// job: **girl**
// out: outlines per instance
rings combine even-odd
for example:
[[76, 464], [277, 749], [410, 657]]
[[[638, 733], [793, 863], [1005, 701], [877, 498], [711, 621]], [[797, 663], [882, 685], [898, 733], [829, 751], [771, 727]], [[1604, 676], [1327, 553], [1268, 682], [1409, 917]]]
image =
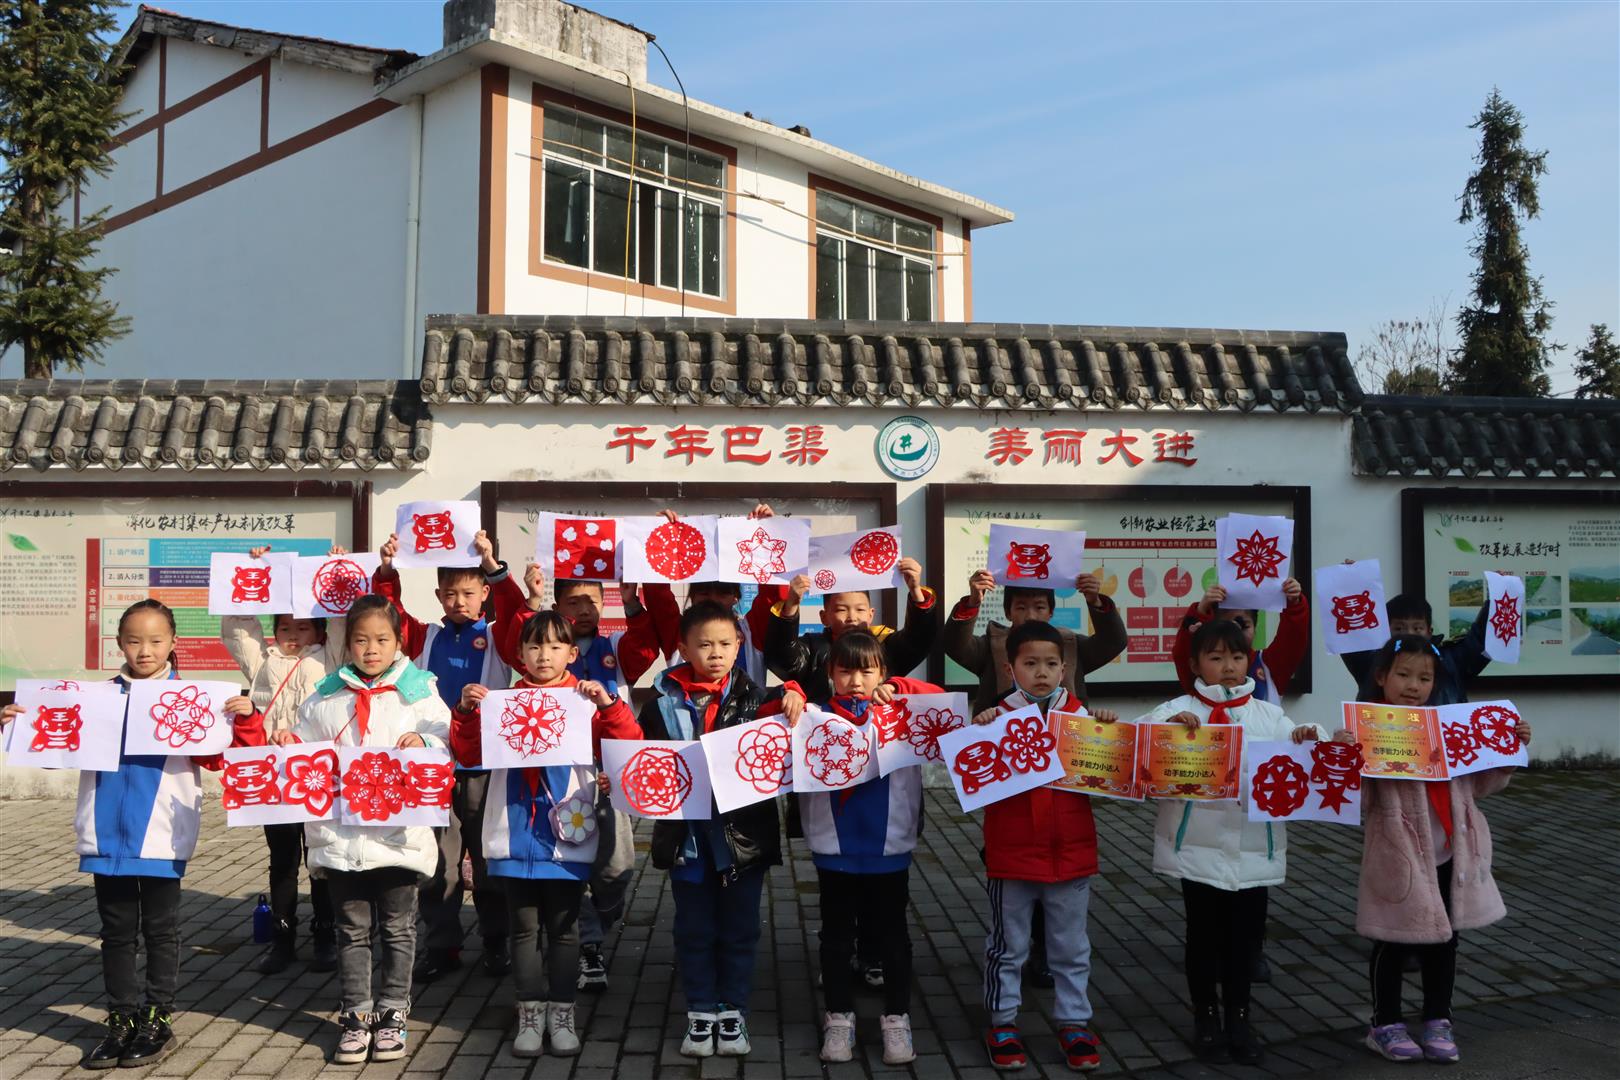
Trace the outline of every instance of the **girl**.
[[[767, 870], [782, 861], [776, 800], [768, 799], [722, 814], [712, 805], [709, 820], [659, 820], [654, 823], [651, 841], [652, 866], [669, 871], [675, 908], [674, 943], [688, 1011], [688, 1028], [679, 1051], [688, 1057], [743, 1056], [751, 1050], [746, 1023], [760, 923], [759, 907]], [[708, 732], [744, 724], [780, 711], [790, 722], [801, 713], [805, 700], [793, 682], [768, 693], [756, 685], [736, 662], [744, 633], [735, 612], [714, 603], [699, 603], [682, 614], [679, 629], [682, 661], [657, 679], [658, 696], [643, 707], [637, 720], [646, 739], [693, 740]]]
[[[171, 1025], [180, 965], [179, 912], [180, 882], [198, 838], [202, 800], [199, 768], [221, 770], [223, 757], [122, 756], [116, 772], [82, 772], [76, 821], [81, 872], [92, 872], [101, 926], [103, 976], [110, 1003], [107, 1034], [82, 1062], [85, 1068], [140, 1067], [161, 1061], [178, 1046]], [[125, 661], [115, 680], [126, 695], [133, 680], [178, 678], [174, 652], [176, 629], [172, 610], [150, 598], [127, 607], [118, 624], [118, 644]], [[235, 696], [225, 701], [226, 714], [238, 718], [253, 711], [247, 697]], [[137, 972], [137, 940], [144, 940], [147, 957], [144, 988]], [[0, 726], [23, 713], [15, 703], [0, 710]]]
[[[882, 965], [884, 1006], [880, 1020], [885, 1064], [904, 1064], [915, 1060], [909, 1017], [912, 952], [908, 926], [909, 870], [921, 823], [922, 769], [902, 769], [840, 792], [798, 794], [801, 820], [816, 868], [821, 901], [820, 961], [826, 1002], [821, 1059], [826, 1062], [850, 1062], [855, 1045], [854, 972], [849, 961], [856, 951], [857, 936], [876, 943]], [[832, 640], [828, 655], [829, 711], [864, 728], [872, 705], [885, 706], [898, 694], [943, 692], [940, 688], [911, 679], [889, 678], [882, 644], [869, 630], [852, 630]]]
[[[1491, 872], [1492, 845], [1488, 825], [1474, 800], [1506, 788], [1514, 769], [1500, 767], [1455, 778], [1446, 783], [1367, 779], [1362, 788], [1364, 849], [1358, 892], [1357, 931], [1374, 941], [1370, 967], [1373, 1014], [1365, 1045], [1388, 1060], [1454, 1062], [1460, 1058], [1449, 1021], [1459, 930], [1483, 927], [1503, 918], [1506, 910]], [[1441, 653], [1426, 636], [1401, 636], [1389, 640], [1373, 659], [1373, 679], [1383, 703], [1421, 707], [1435, 698], [1441, 669]], [[1403, 964], [1410, 953], [1420, 961], [1423, 996], [1421, 1044], [1414, 1043], [1403, 1021], [1401, 1002]], [[1530, 743], [1531, 725], [1521, 719], [1517, 730], [1522, 743]], [[1342, 730], [1335, 736], [1349, 742], [1351, 733]]]
[[[1160, 800], [1155, 834], [1154, 871], [1181, 880], [1186, 922], [1185, 966], [1195, 1021], [1193, 1048], [1202, 1058], [1256, 1064], [1264, 1053], [1249, 1023], [1250, 964], [1259, 924], [1256, 911], [1265, 901], [1267, 887], [1283, 883], [1286, 873], [1286, 827], [1281, 823], [1247, 821], [1246, 791], [1242, 799], [1222, 802]], [[1204, 723], [1241, 724], [1246, 741], [1291, 738], [1297, 743], [1327, 737], [1317, 725], [1294, 725], [1278, 706], [1254, 698], [1255, 682], [1249, 675], [1250, 647], [1243, 629], [1230, 621], [1218, 620], [1202, 625], [1193, 635], [1190, 649], [1195, 679], [1193, 692], [1164, 703], [1152, 712], [1151, 721], [1181, 723], [1193, 732]], [[1217, 986], [1224, 988], [1224, 1033]]]
[[[283, 613], [273, 618], [273, 641], [266, 643], [258, 616], [227, 615], [221, 618], [221, 640], [250, 684], [249, 697], [255, 710], [264, 715], [267, 733], [289, 730], [296, 724], [300, 705], [315, 692], [317, 683], [343, 665], [344, 620], [300, 619]], [[306, 858], [303, 826], [296, 823], [263, 826], [269, 854], [269, 899], [275, 923], [273, 942], [254, 964], [259, 974], [274, 975], [286, 969], [295, 956], [299, 870]], [[335, 969], [338, 960], [330, 899], [324, 880], [310, 878], [312, 957], [310, 970], [323, 973]], [[266, 546], [250, 549], [250, 557], [260, 558], [272, 548]], [[335, 545], [328, 553], [333, 556], [346, 554], [346, 549]]]
[[[580, 950], [577, 923], [582, 897], [598, 851], [597, 833], [573, 842], [559, 836], [556, 816], [576, 809], [594, 819], [598, 786], [593, 769], [582, 765], [493, 770], [483, 819], [482, 842], [489, 875], [504, 882], [512, 928], [511, 945], [516, 994], [517, 1028], [512, 1053], [525, 1058], [540, 1057], [548, 1036], [553, 1054], [572, 1057], [581, 1051], [573, 1015]], [[629, 707], [599, 682], [578, 680], [567, 668], [579, 658], [571, 623], [553, 609], [529, 615], [518, 639], [515, 658], [524, 673], [515, 688], [553, 688], [589, 698], [598, 708], [592, 727], [593, 745], [605, 736], [621, 740], [641, 737]], [[489, 691], [483, 685], [466, 686], [454, 715], [452, 741], [458, 763], [473, 768], [482, 764], [479, 704]], [[549, 951], [543, 965], [539, 937], [543, 929]]]
[[[435, 870], [439, 850], [431, 827], [384, 828], [342, 825], [334, 818], [305, 825], [312, 875], [326, 880], [337, 920], [340, 995], [340, 1032], [335, 1064], [357, 1063], [400, 1059], [406, 1052], [406, 1017], [409, 1009], [419, 882]], [[320, 683], [300, 709], [296, 727], [271, 734], [268, 741], [281, 747], [304, 741], [337, 741], [340, 745], [409, 748], [445, 746], [449, 730], [449, 711], [437, 694], [433, 677], [400, 654], [400, 619], [390, 601], [369, 594], [354, 602], [347, 619], [346, 642], [350, 662]], [[382, 959], [380, 993], [373, 997], [371, 935], [375, 907]]]

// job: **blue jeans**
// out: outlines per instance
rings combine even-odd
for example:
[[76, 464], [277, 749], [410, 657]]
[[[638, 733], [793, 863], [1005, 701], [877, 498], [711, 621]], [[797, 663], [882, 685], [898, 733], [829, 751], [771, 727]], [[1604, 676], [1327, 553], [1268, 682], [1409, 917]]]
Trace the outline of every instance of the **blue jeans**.
[[683, 880], [672, 874], [671, 889], [675, 904], [674, 943], [688, 1012], [719, 1012], [724, 1006], [748, 1013], [756, 948], [761, 932], [760, 904], [767, 868], [758, 865], [740, 874], [734, 883], [723, 885], [717, 873], [709, 870], [700, 881]]

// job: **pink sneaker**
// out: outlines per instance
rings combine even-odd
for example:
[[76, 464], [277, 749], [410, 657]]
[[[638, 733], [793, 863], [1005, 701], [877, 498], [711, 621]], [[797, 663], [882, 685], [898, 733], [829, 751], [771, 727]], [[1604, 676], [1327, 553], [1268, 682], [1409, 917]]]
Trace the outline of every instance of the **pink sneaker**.
[[1365, 1040], [1365, 1045], [1374, 1052], [1389, 1060], [1397, 1062], [1413, 1062], [1423, 1060], [1424, 1052], [1412, 1039], [1403, 1022], [1370, 1028]]
[[1446, 1019], [1425, 1021], [1420, 1038], [1423, 1055], [1429, 1061], [1445, 1063], [1455, 1063], [1461, 1058], [1453, 1036], [1451, 1022]]

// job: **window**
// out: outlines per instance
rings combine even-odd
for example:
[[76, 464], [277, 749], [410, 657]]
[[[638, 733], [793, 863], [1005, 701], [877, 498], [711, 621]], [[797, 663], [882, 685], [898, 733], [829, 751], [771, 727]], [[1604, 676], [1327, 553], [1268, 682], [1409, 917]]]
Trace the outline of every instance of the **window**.
[[720, 157], [636, 131], [634, 141], [629, 128], [549, 105], [544, 110], [542, 252], [548, 260], [661, 287], [719, 297], [723, 290], [724, 207], [725, 161]]
[[817, 239], [816, 266], [816, 317], [824, 319], [927, 321], [933, 320], [934, 227], [820, 191], [816, 196]]

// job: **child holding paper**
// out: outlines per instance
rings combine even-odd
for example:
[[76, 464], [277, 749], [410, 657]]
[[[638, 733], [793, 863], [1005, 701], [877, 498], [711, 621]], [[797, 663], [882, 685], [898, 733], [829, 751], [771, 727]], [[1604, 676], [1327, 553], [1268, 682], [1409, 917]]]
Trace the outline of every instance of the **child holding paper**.
[[[339, 946], [340, 1032], [334, 1063], [347, 1064], [400, 1059], [406, 1054], [406, 1029], [416, 937], [417, 893], [421, 881], [433, 872], [439, 850], [428, 827], [375, 828], [341, 824], [334, 818], [305, 824], [312, 873], [327, 881], [336, 916]], [[346, 626], [347, 665], [322, 681], [301, 709], [297, 726], [265, 736], [261, 725], [249, 744], [287, 746], [306, 741], [335, 741], [342, 746], [400, 747], [446, 746], [450, 713], [437, 693], [433, 675], [415, 666], [401, 653], [401, 621], [393, 604], [384, 597], [367, 594], [352, 604]], [[378, 922], [381, 988], [373, 995], [371, 934], [374, 910]]]
[[[573, 1015], [580, 952], [577, 925], [586, 881], [596, 860], [600, 829], [573, 840], [559, 835], [557, 815], [576, 809], [597, 821], [598, 786], [592, 768], [584, 764], [491, 770], [482, 841], [490, 875], [503, 883], [513, 924], [512, 953], [516, 991], [517, 1029], [512, 1052], [519, 1057], [539, 1057], [548, 1038], [554, 1055], [573, 1056], [581, 1051]], [[570, 622], [554, 610], [534, 614], [525, 621], [516, 646], [523, 675], [516, 688], [558, 688], [581, 694], [598, 706], [592, 725], [593, 747], [604, 737], [632, 740], [641, 736], [629, 706], [600, 682], [579, 680], [569, 669], [579, 658]], [[479, 704], [489, 691], [481, 684], [467, 685], [453, 717], [452, 743], [458, 763], [475, 767], [483, 763]], [[544, 930], [547, 954], [542, 964], [539, 937]]]
[[[116, 772], [82, 771], [75, 821], [81, 872], [92, 873], [101, 927], [101, 954], [105, 987], [110, 1001], [107, 1033], [82, 1062], [86, 1069], [147, 1066], [165, 1059], [179, 1045], [172, 1031], [172, 1009], [178, 986], [180, 959], [179, 909], [180, 885], [199, 834], [202, 800], [199, 768], [218, 771], [224, 766], [221, 754], [201, 757], [126, 755], [121, 752]], [[117, 640], [125, 662], [114, 680], [126, 695], [135, 680], [179, 678], [175, 660], [176, 623], [170, 607], [149, 598], [129, 606], [120, 617]], [[223, 706], [237, 730], [233, 742], [241, 742], [241, 718], [253, 710], [248, 698], [235, 695]], [[14, 703], [0, 709], [0, 727], [15, 720], [24, 710]], [[144, 987], [137, 971], [138, 941], [144, 941], [146, 956]]]
[[[1422, 595], [1402, 593], [1389, 600], [1386, 607], [1392, 638], [1416, 636], [1433, 643], [1437, 651], [1433, 698], [1427, 703], [1435, 706], [1455, 704], [1468, 701], [1468, 685], [1491, 661], [1485, 653], [1485, 635], [1489, 602], [1484, 603], [1466, 635], [1453, 641], [1434, 640], [1431, 605]], [[1357, 682], [1359, 700], [1375, 700], [1377, 694], [1376, 669], [1381, 653], [1375, 650], [1342, 654], [1341, 658], [1347, 670]]]
[[[1031, 951], [1035, 906], [1045, 908], [1046, 961], [1056, 986], [1055, 1020], [1067, 1063], [1073, 1070], [1091, 1070], [1100, 1064], [1096, 1037], [1087, 1027], [1093, 1012], [1088, 997], [1090, 946], [1087, 925], [1090, 878], [1098, 872], [1096, 831], [1088, 796], [1042, 786], [985, 806], [984, 849], [992, 926], [985, 945], [984, 1001], [990, 1019], [984, 1042], [994, 1068], [1021, 1069], [1028, 1060], [1016, 1022], [1021, 1002], [1021, 975]], [[1040, 619], [1028, 618], [1006, 635], [1003, 676], [1013, 688], [998, 704], [976, 714], [974, 722], [985, 725], [1002, 713], [1036, 704], [1045, 718], [1053, 712], [1084, 712], [1083, 701], [1067, 688], [1066, 642], [1059, 629]], [[1117, 713], [1100, 709], [1091, 715], [1105, 722], [1118, 721]]]
[[[820, 959], [826, 1004], [821, 1060], [828, 1062], [850, 1062], [855, 1044], [853, 972], [848, 962], [859, 936], [874, 944], [883, 974], [883, 1012], [880, 1019], [885, 1064], [904, 1064], [915, 1060], [909, 1016], [912, 953], [907, 916], [910, 866], [921, 824], [922, 769], [904, 768], [843, 791], [797, 794], [804, 831], [816, 868], [821, 901]], [[943, 690], [926, 682], [889, 676], [883, 644], [868, 630], [850, 630], [833, 640], [828, 651], [827, 680], [832, 691], [823, 704], [831, 712], [865, 729], [871, 705], [887, 705], [898, 694], [941, 694]]]
[[[413, 618], [402, 603], [400, 578], [394, 563], [399, 538], [392, 533], [380, 549], [380, 566], [374, 577], [374, 591], [392, 602], [401, 619], [401, 650], [420, 668], [434, 675], [439, 696], [446, 706], [454, 709], [467, 685], [508, 686], [512, 676], [498, 648], [504, 628], [485, 619], [485, 605], [494, 593], [496, 612], [521, 606], [522, 596], [505, 563], [496, 561], [490, 536], [480, 529], [473, 543], [482, 563], [476, 567], [439, 567], [435, 593], [444, 614], [439, 622], [427, 625]], [[480, 839], [489, 776], [481, 770], [457, 770], [449, 826], [436, 832], [440, 854], [433, 872], [423, 884], [419, 901], [422, 920], [427, 929], [425, 948], [419, 951], [413, 978], [422, 985], [459, 966], [463, 933], [460, 917], [464, 892], [461, 870], [464, 851], [472, 863], [473, 901], [484, 946], [483, 965], [486, 973], [498, 976], [509, 970], [508, 923], [503, 892], [489, 885]]]
[[[1451, 998], [1455, 977], [1458, 931], [1486, 926], [1504, 917], [1505, 907], [1491, 872], [1491, 838], [1487, 821], [1475, 799], [1504, 790], [1515, 770], [1502, 767], [1460, 776], [1445, 783], [1364, 778], [1362, 792], [1364, 849], [1358, 891], [1356, 930], [1374, 941], [1369, 971], [1373, 1013], [1365, 1045], [1391, 1061], [1455, 1062], [1460, 1058], [1450, 1022]], [[1393, 705], [1420, 706], [1436, 704], [1442, 675], [1441, 652], [1425, 634], [1395, 637], [1376, 653], [1371, 669], [1378, 700]], [[1413, 953], [1419, 959], [1423, 993], [1422, 1032], [1416, 1044], [1402, 1018], [1402, 976], [1405, 959]], [[1521, 718], [1517, 727], [1521, 743], [1530, 743], [1531, 726]], [[1351, 732], [1339, 731], [1335, 738], [1351, 742]]]
[[[722, 814], [713, 806], [708, 820], [657, 820], [652, 827], [651, 856], [653, 867], [669, 871], [675, 908], [674, 944], [687, 1007], [688, 1027], [679, 1052], [688, 1057], [743, 1056], [751, 1051], [746, 1022], [760, 928], [759, 905], [768, 868], [781, 862], [780, 833], [775, 799], [768, 799]], [[791, 722], [801, 714], [805, 699], [795, 683], [767, 692], [752, 681], [736, 662], [743, 632], [736, 613], [713, 603], [690, 607], [682, 616], [680, 652], [684, 660], [657, 679], [658, 696], [642, 708], [637, 721], [645, 738], [653, 740], [694, 740], [706, 733], [780, 713]]]
[[[1192, 1046], [1202, 1058], [1256, 1064], [1264, 1053], [1248, 1019], [1252, 961], [1268, 887], [1282, 884], [1286, 876], [1286, 827], [1282, 822], [1248, 822], [1244, 801], [1166, 800], [1159, 801], [1154, 850], [1154, 871], [1181, 881], [1187, 927], [1185, 965], [1195, 1024]], [[1195, 679], [1191, 693], [1162, 704], [1151, 713], [1151, 721], [1180, 723], [1192, 731], [1204, 724], [1241, 724], [1246, 741], [1291, 738], [1297, 743], [1327, 738], [1317, 725], [1295, 725], [1278, 706], [1260, 699], [1252, 670], [1250, 633], [1230, 620], [1206, 622], [1191, 636], [1190, 652]], [[1218, 988], [1224, 991], [1224, 1028]]]
[[[296, 724], [300, 705], [313, 694], [318, 683], [344, 664], [344, 619], [296, 618], [289, 613], [273, 616], [273, 639], [266, 643], [259, 616], [227, 615], [220, 617], [222, 642], [249, 682], [252, 707], [264, 716], [267, 733], [290, 729]], [[262, 826], [269, 853], [269, 899], [274, 921], [274, 937], [268, 949], [255, 961], [255, 970], [268, 976], [284, 971], [295, 957], [299, 869], [307, 859], [302, 825], [293, 823]], [[310, 878], [312, 958], [309, 970], [326, 973], [337, 966], [337, 951], [331, 904], [324, 881]], [[251, 549], [249, 555], [257, 560], [272, 549], [267, 545]], [[347, 554], [345, 547], [332, 546], [329, 556]]]

